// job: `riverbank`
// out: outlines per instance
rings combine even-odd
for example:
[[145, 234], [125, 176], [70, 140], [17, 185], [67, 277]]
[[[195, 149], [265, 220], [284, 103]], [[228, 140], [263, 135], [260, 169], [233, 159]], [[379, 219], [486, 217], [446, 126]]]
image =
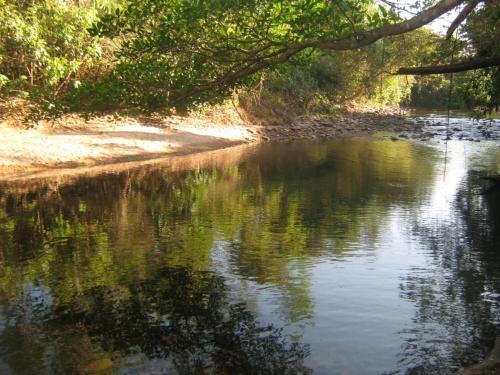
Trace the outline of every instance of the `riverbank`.
[[279, 126], [258, 126], [244, 121], [234, 113], [212, 113], [196, 116], [183, 117], [179, 116], [160, 117], [102, 116], [86, 120], [78, 116], [66, 116], [55, 121], [42, 121], [28, 130], [16, 121], [0, 121], [0, 180], [7, 181], [33, 177], [39, 175], [56, 174], [62, 169], [66, 174], [84, 168], [106, 166], [124, 163], [139, 162], [224, 148], [245, 143], [280, 140], [365, 136], [381, 131], [400, 132], [414, 132], [421, 128], [415, 122], [407, 119], [391, 110], [372, 107], [360, 107], [351, 105], [328, 117], [300, 119], [291, 124]]
[[497, 337], [495, 341], [494, 347], [490, 353], [484, 361], [476, 365], [467, 368], [463, 370], [456, 373], [455, 375], [496, 375], [500, 374], [500, 337]]
[[[220, 149], [242, 144], [270, 141], [283, 141], [299, 139], [314, 139], [349, 137], [369, 137], [374, 135], [391, 140], [410, 139], [425, 141], [432, 139], [462, 139], [478, 141], [481, 135], [465, 131], [460, 123], [454, 124], [448, 129], [441, 118], [414, 118], [390, 108], [351, 104], [338, 109], [334, 114], [297, 119], [291, 123], [280, 125], [256, 125], [244, 120], [236, 108], [231, 111], [226, 108], [196, 115], [159, 117], [129, 116], [110, 115], [97, 117], [87, 120], [75, 115], [66, 116], [53, 121], [42, 121], [28, 129], [17, 121], [0, 120], [0, 181], [11, 181], [50, 175], [79, 173], [90, 168], [94, 170], [125, 164], [137, 163]], [[492, 131], [479, 125], [476, 130], [487, 135]]]
[[170, 119], [168, 123], [141, 122], [137, 119], [123, 119], [99, 118], [88, 122], [75, 121], [71, 123], [55, 127], [46, 125], [26, 130], [6, 126], [2, 126], [0, 134], [0, 179], [8, 180], [28, 177], [48, 171], [66, 170], [93, 167], [121, 163], [136, 162], [174, 155], [186, 154], [222, 148], [252, 141], [246, 129], [240, 126], [228, 128], [219, 127], [214, 124], [205, 124], [201, 127], [192, 119], [185, 121]]

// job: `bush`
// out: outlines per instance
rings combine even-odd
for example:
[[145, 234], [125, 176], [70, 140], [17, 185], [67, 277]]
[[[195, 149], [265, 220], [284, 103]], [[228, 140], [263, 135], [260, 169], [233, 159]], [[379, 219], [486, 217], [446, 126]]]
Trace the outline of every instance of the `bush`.
[[84, 78], [79, 73], [92, 65], [102, 56], [102, 49], [98, 39], [90, 35], [87, 30], [97, 19], [98, 11], [96, 7], [81, 7], [70, 3], [53, 0], [44, 0], [33, 2], [25, 2], [18, 0], [0, 0], [0, 88], [4, 95], [27, 97], [39, 102], [51, 109], [57, 105], [53, 102], [68, 89], [77, 87]]

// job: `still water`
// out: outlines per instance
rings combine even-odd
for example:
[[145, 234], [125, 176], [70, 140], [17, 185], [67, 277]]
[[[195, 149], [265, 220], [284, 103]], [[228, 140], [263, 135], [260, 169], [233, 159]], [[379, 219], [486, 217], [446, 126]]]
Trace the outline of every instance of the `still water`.
[[500, 192], [479, 177], [500, 172], [500, 150], [498, 143], [450, 142], [446, 147], [442, 144], [343, 139], [329, 142], [274, 144], [225, 150], [164, 165], [146, 166], [126, 171], [21, 185], [4, 185], [0, 194], [0, 374], [59, 374], [199, 374], [446, 374], [482, 359], [500, 332]]

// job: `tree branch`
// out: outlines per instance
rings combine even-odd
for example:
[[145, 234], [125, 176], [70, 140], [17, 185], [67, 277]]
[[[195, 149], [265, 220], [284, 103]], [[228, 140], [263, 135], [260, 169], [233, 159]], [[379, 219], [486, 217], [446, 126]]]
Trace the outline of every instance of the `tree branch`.
[[458, 27], [466, 18], [478, 4], [481, 0], [470, 0], [469, 2], [459, 14], [449, 27], [446, 34], [446, 38], [449, 39]]
[[341, 50], [350, 50], [355, 49], [369, 45], [380, 39], [390, 36], [403, 34], [419, 28], [431, 22], [464, 2], [464, 0], [441, 0], [435, 5], [419, 13], [415, 16], [409, 19], [399, 23], [387, 25], [368, 31], [362, 32], [355, 36], [343, 39], [325, 40], [318, 40], [313, 42], [309, 42], [309, 47], [314, 47], [322, 49]]
[[466, 61], [451, 64], [443, 65], [420, 67], [407, 67], [401, 68], [394, 74], [399, 75], [424, 75], [437, 74], [450, 73], [461, 72], [471, 70], [491, 67], [496, 66], [500, 66], [500, 56], [493, 56], [493, 57], [473, 59]]
[[281, 53], [271, 58], [258, 59], [257, 61], [247, 60], [248, 64], [242, 61], [243, 67], [233, 70], [231, 69], [217, 79], [179, 92], [175, 101], [177, 103], [182, 103], [186, 98], [200, 93], [218, 86], [229, 85], [234, 83], [241, 79], [259, 71], [288, 61], [291, 57], [308, 48], [315, 48], [333, 50], [354, 50], [371, 44], [380, 39], [390, 36], [403, 34], [412, 31], [429, 23], [456, 7], [466, 0], [441, 0], [435, 5], [419, 13], [415, 16], [407, 20], [394, 24], [387, 25], [344, 38], [311, 40], [286, 46]]

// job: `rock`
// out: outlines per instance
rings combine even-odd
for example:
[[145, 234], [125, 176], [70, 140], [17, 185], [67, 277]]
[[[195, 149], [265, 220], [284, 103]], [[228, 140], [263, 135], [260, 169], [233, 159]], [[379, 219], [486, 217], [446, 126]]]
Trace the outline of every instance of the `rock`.
[[[482, 293], [481, 296], [485, 302], [491, 302], [495, 303], [500, 302], [500, 295], [499, 293], [495, 293], [485, 292], [487, 293]], [[500, 178], [496, 179], [491, 179], [491, 180], [500, 182]], [[489, 179], [490, 176], [485, 176], [487, 177], [483, 177], [483, 179]]]

